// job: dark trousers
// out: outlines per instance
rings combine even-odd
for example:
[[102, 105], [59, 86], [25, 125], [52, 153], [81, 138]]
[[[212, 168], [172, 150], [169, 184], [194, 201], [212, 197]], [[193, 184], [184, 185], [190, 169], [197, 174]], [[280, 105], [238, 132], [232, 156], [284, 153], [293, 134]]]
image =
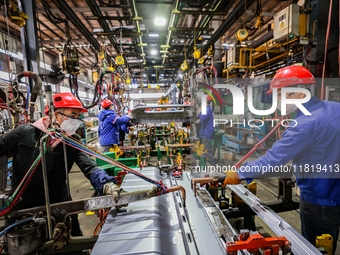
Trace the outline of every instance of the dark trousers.
[[301, 229], [302, 234], [311, 244], [316, 245], [316, 236], [319, 236], [323, 234], [330, 234], [333, 238], [333, 255], [336, 250], [339, 233], [340, 221], [340, 206], [324, 206], [312, 204], [302, 200], [300, 200], [300, 207]]
[[215, 162], [213, 152], [212, 143], [212, 139], [208, 139], [202, 138], [201, 141], [204, 145], [204, 149], [208, 152], [206, 153], [207, 161], [213, 166], [215, 166]]

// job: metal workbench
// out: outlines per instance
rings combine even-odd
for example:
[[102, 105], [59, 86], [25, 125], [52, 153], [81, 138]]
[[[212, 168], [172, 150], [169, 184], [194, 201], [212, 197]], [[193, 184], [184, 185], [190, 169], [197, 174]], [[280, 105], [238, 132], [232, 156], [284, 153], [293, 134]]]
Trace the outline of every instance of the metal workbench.
[[[182, 207], [181, 192], [175, 192], [134, 203], [128, 205], [127, 211], [118, 213], [115, 209], [111, 210], [103, 227], [91, 254], [96, 255], [117, 254], [121, 255], [126, 254], [153, 254], [176, 255], [212, 254], [217, 255], [222, 254], [226, 254], [224, 241], [218, 236], [214, 226], [210, 222], [204, 210], [202, 210], [203, 206], [192, 194], [190, 187], [190, 182], [184, 174], [183, 179], [178, 181], [178, 185], [184, 186], [187, 192], [187, 208]], [[125, 178], [122, 187], [127, 191], [133, 191], [147, 189], [151, 189], [152, 185], [145, 181], [129, 173]], [[159, 170], [153, 167], [147, 167], [142, 169], [143, 174], [155, 180], [162, 180], [168, 187], [176, 185], [176, 180], [165, 175], [161, 176], [158, 174]]]
[[[180, 185], [186, 189], [186, 207], [184, 207], [180, 192], [178, 191], [142, 201], [129, 204], [124, 213], [112, 208], [109, 214], [91, 254], [93, 255], [136, 254], [193, 255], [197, 254], [216, 255], [222, 254], [226, 255], [226, 243], [238, 240], [237, 234], [216, 204], [208, 192], [204, 189], [197, 189], [197, 198], [192, 194], [191, 179], [202, 177], [195, 173], [185, 172], [180, 179], [167, 176], [154, 167], [145, 167], [141, 172], [145, 175], [155, 180], [161, 180], [169, 187]], [[317, 249], [308, 242], [286, 222], [241, 185], [234, 185], [229, 187], [244, 200], [268, 225], [278, 236], [284, 236], [290, 241], [294, 254], [306, 255], [321, 254]], [[153, 185], [129, 173], [123, 181], [122, 187], [127, 191], [133, 191], [151, 189]], [[249, 254], [246, 250], [238, 251], [238, 254]]]

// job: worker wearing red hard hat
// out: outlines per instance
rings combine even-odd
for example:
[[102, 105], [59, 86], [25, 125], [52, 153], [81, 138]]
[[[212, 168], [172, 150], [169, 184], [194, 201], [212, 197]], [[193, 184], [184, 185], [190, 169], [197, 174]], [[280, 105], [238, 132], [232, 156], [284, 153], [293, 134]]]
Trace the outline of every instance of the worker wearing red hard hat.
[[114, 106], [112, 101], [108, 99], [104, 99], [101, 103], [102, 109], [98, 116], [99, 122], [99, 126], [98, 131], [100, 144], [104, 152], [108, 152], [115, 144], [118, 145], [120, 144], [119, 134], [122, 127], [125, 131], [127, 126], [132, 116], [130, 112], [128, 116], [127, 115], [120, 117], [113, 109]]
[[[23, 124], [8, 132], [0, 139], [0, 156], [12, 153], [12, 187], [10, 194], [14, 192], [29, 169], [40, 153], [40, 139], [45, 135], [49, 133], [49, 128], [59, 128], [66, 134], [76, 140], [81, 139], [75, 132], [82, 122], [79, 118], [80, 114], [87, 111], [79, 100], [73, 94], [66, 92], [53, 95], [53, 104], [54, 112], [51, 121], [49, 116], [44, 117], [32, 124]], [[120, 190], [114, 177], [108, 175], [105, 171], [98, 167], [93, 159], [84, 152], [66, 144], [66, 153], [64, 153], [64, 147], [59, 139], [55, 139], [51, 136], [48, 141], [48, 147], [45, 153], [50, 203], [56, 203], [70, 200], [67, 190], [66, 173], [69, 173], [74, 163], [76, 163], [85, 176], [88, 178], [98, 194], [110, 194], [114, 196], [114, 199], [118, 199]], [[45, 199], [44, 184], [42, 174], [42, 166], [40, 164], [23, 194], [22, 193], [20, 202], [13, 208], [14, 210], [46, 205]], [[72, 215], [71, 235], [76, 236], [82, 235], [79, 224], [77, 215]], [[64, 158], [65, 154], [67, 158], [67, 167], [65, 170]], [[44, 112], [48, 113], [50, 109], [46, 107]]]
[[[313, 97], [303, 105], [312, 115], [305, 115], [294, 105], [288, 105], [287, 114], [296, 112], [295, 121], [290, 124], [282, 135], [282, 139], [275, 142], [270, 150], [263, 156], [254, 161], [245, 163], [237, 172], [228, 172], [223, 185], [239, 183], [241, 179], [260, 177], [265, 177], [268, 169], [281, 169], [288, 161], [293, 160], [291, 175], [296, 175], [296, 182], [300, 189], [300, 206], [301, 228], [302, 235], [310, 242], [315, 245], [316, 237], [326, 233], [333, 237], [333, 254], [335, 250], [339, 234], [340, 220], [340, 152], [339, 148], [340, 140], [340, 103], [320, 100], [316, 97]], [[270, 83], [269, 94], [276, 88], [279, 101], [282, 96], [281, 89], [285, 87], [306, 87], [315, 84], [315, 79], [311, 72], [302, 66], [289, 66], [280, 69]], [[293, 91], [285, 95], [288, 99], [304, 98], [306, 94]], [[283, 176], [283, 171], [273, 173], [277, 176]]]

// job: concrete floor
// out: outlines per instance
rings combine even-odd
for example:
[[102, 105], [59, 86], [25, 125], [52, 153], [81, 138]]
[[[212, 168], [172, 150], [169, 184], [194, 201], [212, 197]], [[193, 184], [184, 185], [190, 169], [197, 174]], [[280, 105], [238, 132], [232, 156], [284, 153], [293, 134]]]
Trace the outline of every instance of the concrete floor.
[[[71, 172], [70, 177], [71, 193], [74, 200], [85, 198], [91, 196], [93, 192], [90, 183], [79, 170], [76, 165]], [[257, 196], [264, 202], [272, 202], [277, 200], [276, 196], [277, 190], [277, 180], [273, 179], [267, 179], [265, 180], [259, 180], [257, 187]], [[96, 215], [87, 215], [83, 213], [79, 215], [79, 218], [84, 235], [92, 235], [95, 228], [99, 222]], [[280, 213], [278, 214], [291, 225], [295, 229], [300, 233], [300, 219], [299, 210], [292, 211]], [[258, 231], [263, 234], [268, 235], [274, 235], [270, 230], [258, 217], [255, 217], [256, 226]], [[338, 240], [338, 248], [336, 254], [340, 255], [340, 245]], [[221, 158], [223, 158], [223, 154], [227, 151], [221, 150]], [[236, 160], [240, 159], [242, 155], [237, 155]], [[299, 200], [299, 196], [295, 196], [294, 200]], [[295, 187], [293, 193], [295, 195]], [[185, 159], [189, 161], [189, 158]], [[223, 162], [219, 162], [220, 164]], [[188, 194], [190, 195], [190, 191]]]

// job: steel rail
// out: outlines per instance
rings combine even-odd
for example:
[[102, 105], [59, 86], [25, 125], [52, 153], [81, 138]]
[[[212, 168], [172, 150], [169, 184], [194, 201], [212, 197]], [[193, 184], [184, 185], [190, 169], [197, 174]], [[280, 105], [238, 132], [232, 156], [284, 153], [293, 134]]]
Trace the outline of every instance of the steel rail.
[[285, 236], [289, 241], [292, 245], [292, 250], [295, 255], [304, 255], [306, 254], [311, 255], [318, 254], [322, 254], [319, 250], [310, 243], [300, 234], [270, 208], [264, 204], [261, 200], [240, 184], [238, 185], [228, 185], [227, 187], [237, 194], [257, 215], [259, 217], [271, 228], [276, 235], [281, 236]]

